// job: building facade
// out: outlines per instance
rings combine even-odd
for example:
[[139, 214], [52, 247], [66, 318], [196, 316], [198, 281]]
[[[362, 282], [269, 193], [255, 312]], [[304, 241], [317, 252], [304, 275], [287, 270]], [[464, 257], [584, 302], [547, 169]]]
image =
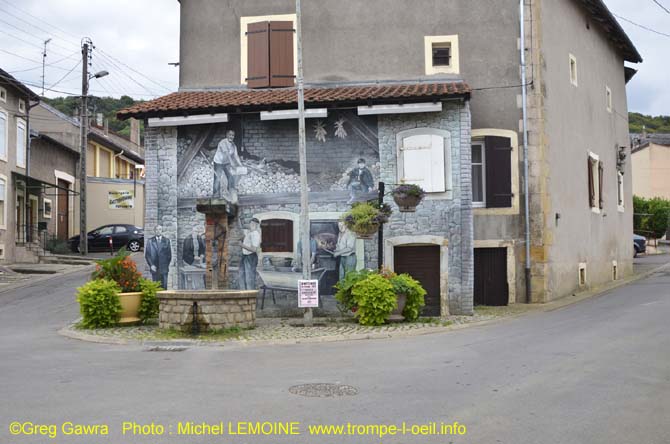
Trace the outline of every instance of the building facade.
[[670, 134], [650, 134], [644, 138], [636, 137], [633, 140], [632, 165], [633, 187], [633, 195], [649, 199], [658, 197], [670, 200]]
[[[633, 72], [623, 62], [640, 63], [642, 58], [601, 0], [559, 0], [552, 2], [534, 2], [521, 10], [518, 2], [507, 0], [493, 8], [485, 1], [442, 2], [408, 10], [405, 2], [373, 0], [365, 2], [346, 1], [333, 5], [316, 2], [303, 4], [304, 75], [307, 86], [317, 89], [362, 85], [427, 84], [464, 80], [470, 87], [471, 137], [469, 173], [472, 187], [474, 264], [462, 263], [474, 272], [474, 303], [501, 305], [517, 302], [544, 302], [620, 278], [632, 271], [632, 247], [624, 233], [632, 233], [632, 203], [630, 162], [619, 162], [621, 153], [629, 156], [625, 86]], [[120, 114], [145, 118], [197, 115], [205, 108], [210, 113], [229, 111], [217, 97], [239, 89], [271, 91], [292, 86], [295, 72], [295, 40], [292, 36], [296, 18], [292, 0], [270, 2], [231, 0], [224, 5], [214, 0], [181, 2], [180, 92]], [[381, 148], [393, 138], [380, 130], [381, 117], [371, 139]], [[528, 87], [525, 148], [521, 85]], [[386, 240], [384, 255], [390, 259], [401, 246], [394, 241]], [[526, 48], [527, 78], [520, 77], [520, 47]], [[525, 24], [524, 46], [520, 45], [521, 18]], [[380, 167], [383, 172], [389, 159], [380, 157]], [[404, 238], [412, 246], [431, 246]], [[416, 237], [430, 232], [417, 226]], [[286, 149], [273, 141], [272, 150]], [[288, 144], [295, 156], [296, 146]]]

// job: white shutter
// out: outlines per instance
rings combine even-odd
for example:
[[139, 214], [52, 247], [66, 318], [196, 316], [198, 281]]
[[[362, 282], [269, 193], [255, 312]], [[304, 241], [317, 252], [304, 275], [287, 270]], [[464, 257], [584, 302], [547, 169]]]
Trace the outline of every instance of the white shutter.
[[402, 152], [403, 166], [401, 180], [405, 183], [417, 185], [421, 187], [427, 192], [446, 192], [445, 179], [444, 138], [436, 135], [417, 135], [408, 137], [403, 140]]

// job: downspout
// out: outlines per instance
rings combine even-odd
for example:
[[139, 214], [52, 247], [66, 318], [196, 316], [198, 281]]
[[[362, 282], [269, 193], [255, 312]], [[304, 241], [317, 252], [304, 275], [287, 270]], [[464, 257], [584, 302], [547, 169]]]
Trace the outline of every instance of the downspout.
[[522, 99], [523, 129], [523, 170], [524, 192], [525, 222], [525, 275], [526, 297], [527, 303], [532, 303], [531, 271], [531, 243], [530, 222], [529, 199], [529, 175], [528, 152], [528, 132], [527, 109], [527, 91], [525, 30], [525, 7], [524, 0], [520, 0], [520, 52]]

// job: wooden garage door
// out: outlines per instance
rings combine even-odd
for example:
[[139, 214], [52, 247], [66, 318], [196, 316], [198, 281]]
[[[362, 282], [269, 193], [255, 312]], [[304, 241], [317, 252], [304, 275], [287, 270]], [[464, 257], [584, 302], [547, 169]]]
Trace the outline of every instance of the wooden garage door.
[[506, 248], [476, 248], [474, 251], [474, 301], [475, 305], [497, 306], [504, 306], [508, 305], [509, 297], [509, 291], [507, 279], [507, 252]]
[[422, 312], [422, 316], [440, 316], [440, 246], [407, 246], [407, 247], [394, 247], [394, 269], [397, 274], [406, 273], [419, 281], [427, 292], [425, 299], [426, 304]]

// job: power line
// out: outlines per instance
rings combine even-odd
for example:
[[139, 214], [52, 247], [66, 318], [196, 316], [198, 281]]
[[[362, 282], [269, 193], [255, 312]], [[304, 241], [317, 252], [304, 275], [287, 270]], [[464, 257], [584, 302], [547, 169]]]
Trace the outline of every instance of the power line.
[[78, 41], [79, 37], [64, 30], [24, 10], [16, 6], [7, 0], [0, 0], [16, 10], [53, 28], [57, 30], [63, 34], [63, 35], [67, 35], [73, 38]]
[[[68, 69], [56, 65], [60, 63], [73, 57], [74, 56], [79, 54], [77, 51], [69, 56], [65, 57], [53, 62], [46, 64], [45, 67], [51, 67], [57, 69], [64, 70], [62, 71], [67, 71]], [[39, 66], [24, 69], [16, 70], [9, 70], [10, 73], [15, 74], [13, 73], [25, 72], [43, 68], [40, 64]]]
[[133, 72], [143, 77], [149, 81], [162, 88], [169, 92], [172, 92], [172, 89], [167, 87], [152, 79], [124, 63], [111, 55], [100, 49], [97, 50], [102, 54], [100, 55], [106, 56], [113, 61], [115, 61], [120, 64], [124, 66]]
[[[24, 23], [30, 26], [48, 34], [48, 35], [52, 35], [53, 31], [46, 30], [38, 26], [33, 23], [27, 21], [5, 9], [0, 8], [7, 14]], [[61, 37], [56, 37], [64, 42], [74, 46], [78, 46], [78, 43], [74, 43]], [[70, 52], [71, 48], [66, 48], [54, 42], [54, 46], [57, 46]], [[9, 26], [16, 27], [11, 25]]]
[[15, 57], [19, 58], [36, 63], [40, 64], [40, 69], [41, 67], [41, 61], [36, 60], [32, 59], [26, 57], [0, 48], [0, 51], [6, 53]]
[[619, 19], [629, 23], [640, 28], [659, 35], [670, 38], [670, 34], [668, 34], [661, 32], [640, 24], [632, 21], [626, 18], [614, 13], [612, 13], [613, 15]]
[[667, 8], [657, 0], [651, 0], [655, 3], [662, 9], [667, 13], [670, 14], [670, 10]]
[[49, 87], [49, 89], [52, 89], [59, 84], [71, 74], [81, 63], [81, 61], [78, 61], [69, 71], [56, 82]]
[[155, 95], [154, 92], [131, 76], [125, 72], [123, 68], [117, 64], [109, 57], [104, 53], [98, 49], [98, 53], [105, 59], [113, 66], [115, 67], [115, 70], [119, 72], [125, 76], [140, 87], [145, 90], [151, 95]]

